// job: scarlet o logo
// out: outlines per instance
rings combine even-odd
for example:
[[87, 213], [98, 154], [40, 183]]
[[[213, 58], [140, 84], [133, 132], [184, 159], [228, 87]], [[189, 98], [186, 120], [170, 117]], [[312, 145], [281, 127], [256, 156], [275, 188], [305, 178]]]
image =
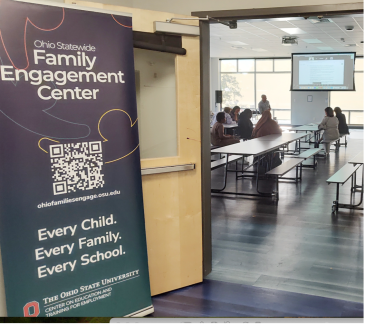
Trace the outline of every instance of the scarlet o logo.
[[24, 316], [25, 317], [36, 317], [38, 316], [40, 312], [39, 307], [39, 303], [35, 301], [27, 303], [23, 308]]

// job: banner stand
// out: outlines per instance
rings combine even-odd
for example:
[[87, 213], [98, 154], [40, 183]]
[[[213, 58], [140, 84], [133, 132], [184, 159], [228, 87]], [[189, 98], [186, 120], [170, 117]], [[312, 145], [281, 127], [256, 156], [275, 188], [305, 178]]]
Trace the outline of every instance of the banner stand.
[[0, 241], [1, 251], [0, 278], [0, 315], [13, 317], [89, 317], [144, 316], [153, 312], [149, 279], [138, 130], [133, 43], [132, 14], [40, 1], [0, 0], [0, 131]]

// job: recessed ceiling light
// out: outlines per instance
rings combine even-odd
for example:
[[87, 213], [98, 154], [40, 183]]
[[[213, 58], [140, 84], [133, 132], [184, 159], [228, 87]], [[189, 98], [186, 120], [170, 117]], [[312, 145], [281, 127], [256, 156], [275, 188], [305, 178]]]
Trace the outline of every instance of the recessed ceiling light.
[[321, 43], [323, 42], [317, 39], [301, 39], [305, 42], [311, 44]]
[[283, 31], [288, 34], [294, 35], [295, 34], [305, 34], [306, 32], [299, 28], [279, 28]]
[[234, 45], [247, 45], [247, 44], [240, 41], [225, 41], [228, 43]]
[[318, 49], [323, 50], [333, 50], [333, 48], [331, 47], [317, 47]]
[[346, 44], [343, 46], [348, 47], [354, 47], [359, 45], [356, 44]]

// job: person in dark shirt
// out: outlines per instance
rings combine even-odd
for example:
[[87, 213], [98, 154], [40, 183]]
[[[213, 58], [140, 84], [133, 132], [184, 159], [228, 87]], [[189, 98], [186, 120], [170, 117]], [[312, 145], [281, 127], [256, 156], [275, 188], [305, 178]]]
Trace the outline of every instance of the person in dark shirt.
[[348, 126], [346, 122], [346, 117], [342, 112], [342, 111], [339, 107], [335, 107], [334, 110], [334, 111], [339, 122], [338, 128], [340, 135], [345, 135], [350, 134], [349, 131]]
[[252, 113], [251, 109], [246, 109], [239, 115], [238, 126], [238, 132], [240, 136], [240, 138], [247, 139], [251, 139], [251, 137], [253, 129], [253, 125], [251, 121]]

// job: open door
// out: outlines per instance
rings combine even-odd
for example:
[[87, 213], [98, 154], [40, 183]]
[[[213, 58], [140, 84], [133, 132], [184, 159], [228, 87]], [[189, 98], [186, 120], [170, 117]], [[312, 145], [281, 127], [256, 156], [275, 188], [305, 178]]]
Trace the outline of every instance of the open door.
[[[182, 36], [182, 47], [187, 50], [185, 55], [173, 54], [135, 48], [135, 62], [138, 112], [143, 191], [150, 279], [152, 296], [158, 294], [201, 282], [203, 274], [202, 263], [202, 220], [201, 187], [200, 92], [200, 69], [199, 36]], [[83, 6], [88, 6], [115, 11], [130, 12], [133, 16], [133, 31], [153, 33], [154, 21], [165, 21], [173, 17], [187, 17], [181, 15], [79, 1], [66, 1], [66, 2]], [[183, 23], [198, 26], [198, 21], [186, 21]]]

